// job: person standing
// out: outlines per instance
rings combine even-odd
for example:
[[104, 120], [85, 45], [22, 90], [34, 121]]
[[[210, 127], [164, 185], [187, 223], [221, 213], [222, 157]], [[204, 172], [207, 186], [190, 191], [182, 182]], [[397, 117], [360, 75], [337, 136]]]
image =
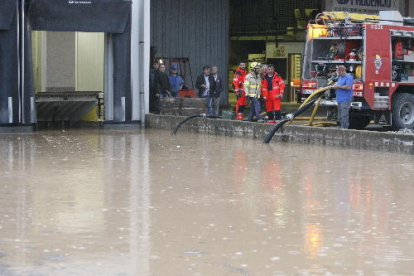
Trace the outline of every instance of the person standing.
[[345, 66], [341, 65], [337, 67], [337, 72], [339, 76], [337, 83], [332, 88], [336, 90], [336, 100], [338, 104], [338, 116], [340, 123], [342, 129], [349, 129], [349, 115], [353, 94], [353, 77], [349, 74], [347, 74]]
[[[265, 79], [266, 74], [267, 76], [268, 65], [266, 64], [262, 64], [261, 67], [261, 73], [262, 83], [263, 83], [263, 79]], [[262, 110], [266, 110], [266, 104], [262, 93], [260, 100], [261, 108]], [[263, 84], [262, 85], [263, 88]]]
[[220, 106], [220, 96], [222, 92], [224, 89], [224, 80], [222, 76], [218, 74], [218, 67], [213, 65], [212, 70], [212, 77], [214, 78], [215, 88], [213, 93], [212, 102], [213, 115], [219, 116], [220, 114], [219, 108]]
[[268, 64], [267, 73], [264, 77], [262, 81], [262, 91], [266, 106], [266, 110], [268, 118], [268, 123], [275, 123], [275, 119], [277, 121], [281, 120], [281, 101], [283, 97], [285, 86], [284, 82], [280, 75], [276, 72], [273, 64]]
[[261, 67], [261, 71], [262, 77], [263, 79], [266, 75], [268, 70], [268, 65], [266, 64], [262, 64]]
[[247, 101], [244, 87], [244, 83], [246, 75], [246, 71], [245, 68], [246, 64], [244, 62], [240, 62], [239, 66], [236, 70], [234, 74], [233, 81], [233, 88], [236, 95], [237, 100], [236, 105], [236, 112], [237, 120], [242, 120], [243, 118], [243, 114]]
[[150, 88], [150, 96], [151, 94], [150, 101], [150, 108], [151, 112], [154, 112], [156, 108], [155, 105], [155, 95], [157, 92], [156, 93], [155, 80], [156, 75], [158, 72], [159, 67], [159, 63], [158, 61], [154, 61], [153, 64], [153, 66], [150, 70], [150, 80], [149, 84]]
[[246, 95], [251, 102], [250, 113], [248, 119], [249, 121], [253, 121], [254, 116], [256, 116], [256, 119], [259, 120], [261, 119], [261, 110], [260, 103], [259, 99], [261, 94], [261, 84], [260, 67], [260, 63], [254, 62], [250, 64], [251, 71], [246, 77], [244, 83], [244, 87]]
[[155, 93], [153, 96], [154, 100], [155, 112], [157, 114], [159, 114], [161, 110], [160, 105], [160, 98], [167, 97], [171, 95], [168, 76], [165, 72], [166, 68], [164, 64], [159, 65], [159, 72], [155, 75], [155, 79], [154, 83], [155, 87]]
[[197, 77], [196, 82], [196, 87], [198, 90], [198, 97], [202, 98], [206, 98], [207, 113], [208, 115], [212, 115], [212, 94], [215, 89], [215, 84], [214, 79], [210, 74], [210, 67], [208, 66], [204, 66], [203, 69], [203, 73]]
[[168, 75], [170, 88], [171, 88], [171, 93], [173, 97], [178, 97], [179, 92], [182, 88], [184, 83], [184, 81], [180, 75], [178, 75], [177, 70], [178, 70], [177, 66], [173, 65], [170, 70], [170, 74]]

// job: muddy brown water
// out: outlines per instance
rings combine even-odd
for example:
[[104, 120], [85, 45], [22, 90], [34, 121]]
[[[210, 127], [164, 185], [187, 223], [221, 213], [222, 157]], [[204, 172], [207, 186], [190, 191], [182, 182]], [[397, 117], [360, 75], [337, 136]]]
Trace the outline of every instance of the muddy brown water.
[[168, 131], [153, 130], [109, 131], [89, 130], [0, 135], [0, 276], [97, 275], [101, 276], [170, 275], [414, 275], [414, 156], [284, 143], [264, 145], [258, 140], [203, 135], [182, 132], [173, 138]]

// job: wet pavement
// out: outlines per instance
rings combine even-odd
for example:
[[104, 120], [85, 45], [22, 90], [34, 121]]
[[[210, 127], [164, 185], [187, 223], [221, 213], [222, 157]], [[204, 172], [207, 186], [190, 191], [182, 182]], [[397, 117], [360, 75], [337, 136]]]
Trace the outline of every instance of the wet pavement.
[[273, 143], [265, 146], [258, 140], [180, 133], [173, 138], [169, 132], [160, 130], [102, 131], [96, 130], [0, 135], [0, 276], [86, 275], [112, 276], [181, 275], [414, 275], [414, 156], [313, 146], [290, 143]]

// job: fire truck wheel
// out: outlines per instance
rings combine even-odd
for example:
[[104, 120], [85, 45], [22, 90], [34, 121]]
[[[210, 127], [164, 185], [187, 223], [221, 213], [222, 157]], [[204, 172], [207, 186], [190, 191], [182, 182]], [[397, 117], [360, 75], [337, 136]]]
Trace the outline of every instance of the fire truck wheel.
[[366, 128], [369, 124], [371, 120], [371, 117], [368, 116], [356, 115], [351, 112], [350, 117], [350, 122], [349, 129], [353, 129], [362, 130]]
[[406, 128], [409, 129], [414, 129], [414, 95], [407, 93], [402, 93], [394, 96], [392, 110], [392, 117], [393, 121], [392, 125], [393, 129], [398, 130]]

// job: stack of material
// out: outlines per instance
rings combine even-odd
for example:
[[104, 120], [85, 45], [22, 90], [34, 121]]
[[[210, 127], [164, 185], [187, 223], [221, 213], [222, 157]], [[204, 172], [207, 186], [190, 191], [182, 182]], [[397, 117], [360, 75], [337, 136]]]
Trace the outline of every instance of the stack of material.
[[177, 115], [186, 116], [196, 114], [206, 113], [206, 99], [202, 98], [174, 98], [170, 97], [168, 98], [161, 98], [161, 114], [168, 115]]
[[101, 91], [70, 91], [66, 92], [40, 92], [36, 94], [36, 99], [38, 122], [68, 121], [73, 124], [80, 120], [88, 112], [98, 104], [98, 93]]

